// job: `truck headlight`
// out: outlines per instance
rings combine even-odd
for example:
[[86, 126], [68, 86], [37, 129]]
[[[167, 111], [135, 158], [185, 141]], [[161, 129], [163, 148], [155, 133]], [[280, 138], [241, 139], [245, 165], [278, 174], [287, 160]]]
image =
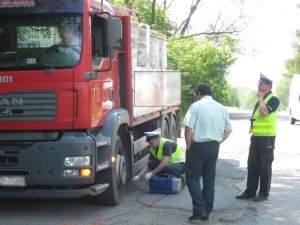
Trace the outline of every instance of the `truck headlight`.
[[66, 157], [65, 160], [65, 166], [71, 167], [82, 166], [87, 166], [91, 165], [91, 156], [79, 156], [77, 157]]

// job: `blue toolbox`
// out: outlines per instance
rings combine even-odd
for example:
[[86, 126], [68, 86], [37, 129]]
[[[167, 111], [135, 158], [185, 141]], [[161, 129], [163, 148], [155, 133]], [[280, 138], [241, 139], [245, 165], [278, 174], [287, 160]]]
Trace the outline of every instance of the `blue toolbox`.
[[176, 177], [172, 175], [163, 174], [159, 174], [154, 176], [153, 176], [148, 180], [146, 182], [146, 190], [151, 193], [164, 193], [168, 194], [175, 193], [179, 192], [182, 188], [181, 179]]

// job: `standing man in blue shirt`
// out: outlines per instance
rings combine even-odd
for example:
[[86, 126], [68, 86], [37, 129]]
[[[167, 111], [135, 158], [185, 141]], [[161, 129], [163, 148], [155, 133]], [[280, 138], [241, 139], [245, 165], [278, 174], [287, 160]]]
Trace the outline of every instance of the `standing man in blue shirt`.
[[[185, 117], [184, 123], [185, 127], [186, 155], [186, 180], [189, 191], [192, 198], [193, 208], [193, 215], [189, 219], [190, 222], [194, 222], [202, 220], [209, 220], [209, 215], [213, 209], [214, 197], [215, 176], [216, 172], [216, 164], [218, 156], [220, 143], [222, 143], [230, 134], [232, 130], [228, 112], [221, 104], [212, 99], [210, 86], [207, 84], [199, 84], [195, 91], [196, 97], [198, 101], [192, 104]], [[203, 179], [203, 187], [201, 190], [200, 180], [201, 176]]]

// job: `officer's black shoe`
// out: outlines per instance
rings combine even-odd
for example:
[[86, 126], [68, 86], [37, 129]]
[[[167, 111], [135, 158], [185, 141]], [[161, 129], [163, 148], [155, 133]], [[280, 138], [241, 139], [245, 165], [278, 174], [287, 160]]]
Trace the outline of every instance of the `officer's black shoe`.
[[205, 213], [201, 214], [194, 214], [188, 219], [190, 223], [192, 223], [200, 221], [208, 221], [209, 219], [209, 215]]
[[236, 199], [242, 200], [255, 198], [255, 195], [251, 195], [249, 194], [245, 191], [240, 195], [236, 196]]
[[254, 202], [259, 202], [268, 200], [268, 196], [260, 195], [259, 195], [254, 198]]

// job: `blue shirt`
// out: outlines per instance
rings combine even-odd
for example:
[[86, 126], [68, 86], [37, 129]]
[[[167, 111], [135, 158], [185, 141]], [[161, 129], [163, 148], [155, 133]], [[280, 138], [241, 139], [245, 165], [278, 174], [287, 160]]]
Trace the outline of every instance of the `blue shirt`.
[[221, 142], [223, 139], [224, 131], [231, 131], [232, 128], [228, 112], [224, 107], [224, 106], [217, 102], [218, 101], [213, 100], [211, 96], [204, 96], [202, 99], [192, 104], [186, 114], [184, 121], [185, 126], [193, 129], [192, 140], [196, 142], [201, 142], [214, 141]]

